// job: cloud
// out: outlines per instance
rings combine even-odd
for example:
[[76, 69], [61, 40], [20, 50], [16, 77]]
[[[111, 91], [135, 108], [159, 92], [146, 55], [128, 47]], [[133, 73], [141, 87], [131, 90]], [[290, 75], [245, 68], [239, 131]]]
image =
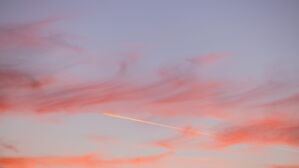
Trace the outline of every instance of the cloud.
[[53, 168], [65, 166], [66, 167], [76, 167], [80, 168], [91, 167], [89, 168], [96, 167], [113, 167], [126, 166], [124, 165], [131, 166], [143, 166], [148, 164], [152, 165], [161, 161], [161, 160], [169, 155], [169, 153], [164, 153], [160, 154], [147, 156], [142, 156], [133, 158], [123, 159], [106, 159], [100, 158], [95, 155], [70, 156], [58, 156], [36, 157], [0, 157], [0, 165], [4, 168], [29, 168], [42, 167]]
[[142, 54], [136, 51], [135, 52], [131, 52], [127, 53], [124, 54], [125, 57], [119, 62], [118, 61], [118, 66], [119, 68], [117, 74], [120, 78], [124, 76], [125, 75], [127, 75], [130, 67], [131, 66], [139, 60], [141, 59], [142, 55]]
[[[49, 29], [51, 25], [63, 19], [58, 17], [53, 17], [39, 21], [27, 23], [10, 25], [0, 25], [0, 55], [1, 53], [0, 62], [0, 112], [18, 111], [20, 106], [26, 111], [32, 111], [34, 104], [35, 96], [40, 95], [45, 86], [53, 82], [56, 77], [51, 71], [60, 71], [58, 65], [58, 69], [52, 68], [52, 63], [56, 63], [50, 59], [61, 59], [62, 62], [66, 57], [65, 51], [72, 53], [82, 53], [84, 49], [69, 43], [68, 36], [62, 33], [51, 33]], [[52, 54], [53, 51], [60, 53], [58, 57]], [[62, 67], [67, 66], [65, 63]]]
[[0, 154], [2, 150], [3, 151], [2, 153], [6, 152], [10, 152], [17, 153], [19, 152], [19, 150], [17, 146], [11, 143], [6, 141], [7, 140], [0, 139]]
[[278, 109], [291, 107], [295, 107], [299, 108], [298, 103], [299, 105], [299, 93], [294, 93], [291, 95], [289, 95], [285, 97], [274, 100], [273, 101], [261, 104], [260, 107], [269, 108], [273, 108], [271, 109], [277, 108], [275, 109], [279, 108]]
[[[45, 91], [44, 94], [37, 98], [36, 110], [40, 112], [69, 111], [88, 106], [99, 106], [114, 103], [125, 103], [128, 105], [144, 105], [143, 108], [149, 107], [156, 111], [160, 111], [162, 116], [163, 115], [160, 109], [165, 107], [169, 109], [168, 111], [178, 112], [178, 109], [175, 104], [180, 105], [188, 104], [189, 103], [193, 105], [203, 104], [206, 102], [213, 102], [215, 97], [217, 97], [217, 91], [223, 87], [222, 82], [206, 81], [199, 81], [187, 79], [175, 78], [157, 80], [147, 84], [135, 84], [127, 80], [120, 80], [115, 78], [111, 80], [101, 82], [78, 84], [73, 83], [72, 86], [63, 86], [60, 88]], [[190, 109], [184, 109], [187, 111], [181, 115], [195, 114], [200, 111], [195, 109], [188, 111]]]
[[[212, 105], [226, 85], [225, 81], [214, 80], [198, 78], [194, 67], [189, 68], [185, 68], [184, 62], [172, 67], [166, 69], [164, 64], [158, 70], [154, 70], [155, 76], [150, 80], [143, 76], [136, 82], [131, 77], [131, 72], [138, 74], [144, 70], [133, 66], [141, 57], [142, 53], [135, 51], [123, 54], [125, 57], [116, 63], [110, 65], [117, 70], [114, 75], [108, 79], [100, 79], [86, 80], [81, 74], [71, 70], [68, 76], [60, 76], [61, 68], [69, 67], [67, 63], [75, 58], [66, 57], [66, 54], [60, 50], [84, 54], [84, 56], [77, 60], [78, 65], [89, 63], [85, 49], [72, 44], [69, 39], [68, 35], [64, 33], [53, 33], [50, 28], [54, 24], [63, 19], [55, 17], [39, 21], [12, 25], [4, 25], [0, 26], [0, 54], [4, 55], [0, 60], [0, 112], [32, 112], [42, 114], [65, 111], [71, 113], [86, 107], [100, 107], [116, 103], [124, 103], [124, 106], [142, 107], [162, 116], [169, 116], [169, 112], [183, 116], [196, 115], [200, 113], [198, 109], [205, 107], [207, 111], [211, 111], [211, 107], [207, 108], [207, 104]], [[211, 54], [200, 58], [201, 62], [206, 62], [210, 63], [222, 58], [224, 54]], [[89, 70], [89, 68], [80, 70], [80, 72]], [[181, 113], [182, 108], [187, 112]], [[92, 62], [92, 66], [95, 66], [96, 62]], [[35, 51], [40, 49], [42, 53]], [[60, 54], [52, 54], [56, 52]]]
[[217, 63], [224, 60], [230, 56], [232, 55], [229, 53], [208, 53], [210, 54], [202, 55], [188, 59], [186, 60], [192, 64], [196, 65], [200, 65], [200, 66], [204, 65], [208, 65]]
[[17, 49], [41, 49], [41, 48], [45, 49], [53, 47], [61, 47], [65, 49], [71, 50], [75, 52], [80, 52], [82, 49], [67, 42], [68, 35], [60, 33], [50, 33], [49, 30], [50, 26], [59, 21], [64, 19], [61, 17], [52, 17], [46, 19], [29, 23], [18, 24], [10, 25], [4, 25], [0, 26], [0, 50]]
[[51, 83], [52, 81], [50, 77], [44, 77], [40, 78], [29, 73], [24, 72], [17, 70], [8, 70], [10, 69], [2, 70], [0, 68], [0, 112], [5, 112], [17, 110], [20, 107], [25, 107], [30, 104], [29, 101], [30, 103], [31, 98], [26, 97], [29, 92], [31, 96], [32, 95], [36, 94], [38, 90], [40, 90], [45, 86]]
[[2, 150], [11, 151], [17, 153], [19, 152], [18, 148], [15, 146], [11, 144], [4, 143], [0, 143], [0, 152]]
[[179, 134], [173, 137], [168, 138], [159, 140], [154, 142], [152, 145], [155, 147], [163, 148], [171, 152], [177, 152], [177, 150], [178, 150], [185, 147], [186, 144], [184, 143], [189, 142], [195, 138], [201, 136], [201, 131], [195, 128], [190, 127], [186, 127], [181, 131], [179, 131]]
[[273, 165], [275, 166], [271, 166], [268, 168], [299, 168], [299, 165]]
[[5, 168], [34, 168], [39, 166], [46, 167], [71, 166], [86, 167], [93, 167], [96, 165], [102, 165], [102, 161], [96, 160], [95, 156], [91, 155], [87, 155], [85, 156], [64, 157], [4, 157], [0, 158], [0, 165]]
[[[252, 89], [247, 89], [248, 85], [235, 87], [239, 82], [205, 77], [197, 72], [196, 67], [188, 65], [184, 61], [174, 66], [164, 65], [154, 70], [154, 75], [148, 80], [145, 73], [140, 79], [132, 79], [129, 73], [143, 73], [142, 67], [134, 66], [141, 57], [142, 53], [138, 52], [130, 52], [120, 61], [110, 66], [117, 70], [110, 78], [106, 79], [97, 78], [92, 80], [86, 80], [80, 73], [72, 72], [72, 76], [64, 76], [65, 80], [58, 75], [52, 73], [48, 68], [53, 70], [57, 66], [62, 67], [66, 67], [66, 61], [60, 57], [55, 58], [55, 65], [41, 64], [33, 58], [29, 57], [24, 58], [27, 63], [26, 67], [18, 65], [17, 54], [12, 57], [1, 57], [0, 60], [3, 65], [0, 66], [0, 111], [12, 112], [15, 111], [28, 111], [43, 114], [62, 111], [70, 113], [77, 112], [86, 107], [97, 109], [105, 108], [114, 111], [124, 112], [129, 110], [120, 110], [120, 106], [137, 108], [159, 116], [167, 117], [180, 116], [207, 116], [222, 119], [232, 114], [236, 109], [245, 111], [236, 115], [243, 117], [248, 115], [242, 113], [257, 111], [258, 107], [270, 97], [273, 97], [286, 89], [288, 85], [273, 82], [267, 83]], [[0, 48], [7, 50], [16, 47], [16, 49], [25, 48], [32, 52], [32, 48], [49, 48], [54, 51], [57, 47], [72, 51], [77, 50], [75, 46], [71, 44], [65, 36], [53, 36], [53, 34], [48, 32], [49, 26], [58, 21], [59, 19], [51, 18], [36, 22], [11, 26], [2, 26], [1, 30], [4, 41], [1, 44]], [[213, 53], [188, 60], [193, 63], [208, 64], [224, 60], [229, 54], [224, 53], [222, 54]], [[14, 63], [12, 68], [4, 65], [5, 64], [11, 64]], [[118, 109], [113, 109], [117, 107], [110, 104], [118, 104]], [[77, 64], [85, 63], [83, 59]], [[90, 69], [80, 69], [80, 71], [87, 71]], [[34, 67], [42, 67], [42, 71]], [[274, 106], [282, 107], [282, 103]], [[268, 106], [273, 106], [273, 104], [268, 104]], [[250, 105], [251, 109], [247, 109]]]
[[270, 116], [272, 117], [267, 117], [263, 119], [252, 121], [248, 121], [239, 125], [234, 125], [236, 126], [231, 125], [219, 132], [215, 134], [215, 138], [217, 142], [216, 146], [221, 147], [225, 147], [237, 144], [246, 144], [277, 145], [287, 145], [295, 147], [299, 147], [299, 127], [298, 120], [294, 118], [294, 120], [277, 116]]

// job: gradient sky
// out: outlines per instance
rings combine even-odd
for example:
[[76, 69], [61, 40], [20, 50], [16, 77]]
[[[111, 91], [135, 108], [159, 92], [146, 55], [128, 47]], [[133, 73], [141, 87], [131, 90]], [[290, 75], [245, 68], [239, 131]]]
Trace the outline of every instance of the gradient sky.
[[299, 29], [299, 1], [289, 0], [214, 1], [144, 0], [50, 0], [46, 1], [32, 0], [0, 0], [0, 168], [7, 168], [176, 168], [220, 168], [299, 168]]

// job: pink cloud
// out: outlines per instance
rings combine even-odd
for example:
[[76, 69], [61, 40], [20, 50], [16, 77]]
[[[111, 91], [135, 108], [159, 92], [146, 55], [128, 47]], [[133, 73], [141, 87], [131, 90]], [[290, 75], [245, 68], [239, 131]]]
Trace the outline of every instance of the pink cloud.
[[261, 104], [260, 107], [273, 108], [277, 108], [282, 109], [280, 108], [296, 107], [298, 108], [299, 100], [299, 93], [296, 93], [282, 98], [280, 98], [276, 100], [274, 100], [270, 102]]
[[190, 58], [192, 59], [188, 59], [186, 60], [193, 64], [198, 65], [208, 65], [217, 63], [224, 60], [230, 56], [232, 55], [228, 53], [212, 53], [205, 55], [201, 55], [196, 57]]
[[273, 165], [275, 166], [271, 166], [268, 168], [299, 168], [299, 165]]
[[266, 118], [254, 121], [250, 121], [243, 123], [240, 125], [233, 125], [229, 126], [225, 129], [215, 134], [215, 137], [217, 142], [216, 146], [220, 147], [224, 147], [237, 144], [260, 144], [265, 145], [278, 144], [282, 144], [297, 147], [299, 147], [299, 133], [298, 135], [299, 129], [298, 120], [294, 119], [295, 120], [276, 116], [271, 117], [266, 117]]
[[0, 94], [1, 92], [0, 101], [0, 112], [4, 112], [13, 111], [26, 104], [28, 105], [29, 104], [24, 102], [27, 102], [21, 99], [25, 99], [28, 101], [31, 99], [25, 97], [28, 92], [31, 96], [32, 95], [36, 93], [36, 92], [52, 82], [52, 79], [49, 77], [37, 77], [29, 73], [18, 71], [20, 70], [0, 70]]
[[[234, 81], [228, 81], [205, 78], [196, 73], [195, 69], [184, 68], [184, 64], [179, 64], [173, 67], [168, 68], [160, 67], [155, 73], [151, 80], [145, 80], [142, 82], [136, 82], [130, 78], [128, 69], [132, 67], [132, 71], [137, 73], [142, 70], [132, 66], [140, 59], [142, 54], [138, 52], [134, 52], [126, 54], [123, 60], [113, 65], [118, 70], [115, 75], [109, 79], [105, 80], [98, 79], [90, 81], [86, 80], [80, 80], [80, 76], [76, 76], [79, 80], [73, 80], [72, 76], [65, 80], [60, 80], [54, 74], [52, 78], [46, 73], [39, 73], [24, 69], [17, 66], [12, 69], [1, 67], [0, 74], [0, 91], [1, 95], [0, 100], [0, 111], [27, 111], [39, 113], [45, 113], [65, 111], [71, 113], [78, 111], [82, 108], [87, 107], [98, 109], [101, 107], [115, 103], [123, 103], [126, 108], [129, 106], [145, 110], [160, 117], [187, 116], [205, 116], [223, 119], [231, 115], [235, 109], [244, 111], [236, 115], [243, 117], [248, 115], [244, 113], [255, 111], [261, 103], [276, 94], [277, 90], [284, 90], [289, 85], [284, 85], [272, 83], [266, 83], [253, 89], [247, 89], [246, 86], [234, 87], [237, 83]], [[57, 19], [51, 19], [38, 22], [21, 25], [10, 28], [3, 28], [2, 35], [9, 42], [3, 42], [2, 48], [7, 48], [14, 46], [27, 48], [42, 47], [49, 44], [58, 44], [63, 47], [71, 46], [73, 45], [67, 44], [67, 40], [61, 40], [60, 37], [52, 39], [51, 35], [47, 34], [47, 30], [50, 25], [56, 22]], [[191, 61], [205, 64], [213, 63], [226, 58], [228, 54], [210, 54]], [[13, 35], [7, 37], [5, 31], [12, 31]], [[287, 100], [296, 104], [297, 97]], [[275, 106], [283, 107], [283, 102], [277, 103], [276, 101]], [[18, 30], [16, 36], [11, 29]], [[31, 61], [34, 68], [34, 60], [28, 60], [30, 65]], [[268, 106], [273, 106], [273, 104], [268, 104]], [[251, 109], [246, 108], [250, 105]], [[109, 106], [113, 111], [113, 107]], [[65, 41], [61, 43], [58, 41]], [[5, 46], [6, 43], [10, 45]]]
[[0, 165], [4, 168], [33, 168], [43, 166], [41, 167], [46, 167], [53, 168], [61, 166], [74, 167], [83, 167], [81, 168], [90, 167], [112, 167], [128, 165], [129, 166], [137, 166], [152, 165], [161, 161], [161, 160], [169, 155], [168, 153], [164, 153], [160, 154], [147, 156], [142, 156], [133, 158], [123, 159], [106, 159], [100, 158], [95, 155], [72, 156], [64, 156], [30, 157], [0, 157]]
[[[80, 81], [80, 75], [75, 77], [69, 75], [67, 82], [62, 80], [57, 75], [47, 71], [47, 67], [41, 65], [31, 57], [27, 58], [26, 61], [31, 69], [24, 68], [17, 64], [18, 60], [16, 55], [0, 60], [7, 64], [15, 65], [10, 68], [4, 67], [0, 67], [0, 91], [1, 95], [0, 100], [0, 110], [8, 112], [22, 111], [23, 112], [27, 111], [39, 113], [44, 113], [66, 111], [71, 113], [71, 111], [79, 111], [82, 107], [103, 106], [108, 104], [121, 102], [127, 105], [150, 107], [155, 111], [167, 116], [169, 111], [180, 114], [179, 110], [184, 107], [178, 108], [172, 104], [185, 104], [182, 106], [193, 106], [204, 102], [211, 103], [219, 95], [219, 91], [225, 87], [226, 82], [222, 81], [203, 79], [199, 80], [193, 72], [180, 67], [181, 65], [166, 70], [157, 75], [151, 80], [139, 83], [130, 79], [129, 68], [136, 68], [132, 66], [140, 59], [142, 54], [138, 52], [132, 52], [125, 55], [123, 60], [111, 66], [115, 66], [118, 70], [112, 78], [106, 80]], [[50, 32], [50, 26], [57, 22], [61, 18], [51, 18], [36, 22], [0, 27], [0, 49], [8, 50], [15, 52], [15, 49], [26, 49], [32, 52], [36, 49], [42, 49], [53, 50], [60, 48], [77, 52], [84, 49], [75, 46], [68, 42], [67, 36], [62, 33], [58, 33], [54, 34]], [[220, 55], [217, 54], [207, 55], [203, 62], [213, 62], [212, 60], [220, 59]], [[43, 66], [43, 72], [39, 72], [33, 67]], [[181, 115], [193, 114], [197, 114], [196, 109]], [[132, 69], [132, 71], [137, 72], [143, 70]], [[163, 112], [164, 107], [168, 108], [167, 112]], [[79, 64], [86, 61], [80, 59]], [[64, 61], [61, 61], [61, 66], [65, 65]], [[79, 78], [79, 82], [74, 80], [75, 78]]]
[[0, 152], [2, 148], [2, 150], [12, 151], [16, 153], [19, 152], [18, 148], [15, 146], [11, 144], [1, 143], [0, 146]]
[[39, 49], [43, 48], [44, 49], [52, 47], [61, 47], [65, 49], [71, 50], [75, 52], [79, 52], [83, 49], [66, 42], [68, 37], [66, 34], [58, 33], [50, 33], [48, 29], [55, 23], [62, 20], [62, 17], [54, 17], [46, 19], [30, 23], [10, 25], [8, 26], [0, 26], [0, 49]]
[[184, 148], [184, 144], [189, 141], [189, 142], [193, 139], [199, 136], [201, 136], [201, 131], [195, 128], [189, 127], [187, 127], [180, 131], [178, 135], [173, 137], [168, 138], [159, 140], [154, 142], [153, 145], [154, 147], [158, 147], [163, 148], [169, 150], [167, 151], [175, 152], [180, 149], [183, 148]]

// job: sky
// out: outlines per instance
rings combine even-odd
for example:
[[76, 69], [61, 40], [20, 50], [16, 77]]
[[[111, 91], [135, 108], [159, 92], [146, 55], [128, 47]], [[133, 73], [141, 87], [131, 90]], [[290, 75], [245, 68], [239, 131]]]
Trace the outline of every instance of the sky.
[[0, 0], [0, 168], [180, 168], [184, 167], [191, 168], [299, 168], [299, 18], [299, 0], [225, 0], [221, 1], [211, 0], [184, 0], [122, 0]]

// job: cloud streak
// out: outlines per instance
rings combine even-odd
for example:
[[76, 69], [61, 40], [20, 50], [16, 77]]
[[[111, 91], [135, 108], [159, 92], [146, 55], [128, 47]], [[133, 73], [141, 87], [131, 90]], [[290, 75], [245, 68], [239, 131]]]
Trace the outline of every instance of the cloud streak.
[[29, 168], [44, 167], [53, 168], [62, 166], [83, 168], [87, 167], [94, 168], [101, 166], [102, 167], [112, 168], [122, 166], [130, 166], [137, 167], [147, 165], [152, 165], [160, 162], [161, 160], [169, 155], [169, 153], [164, 153], [160, 154], [147, 156], [142, 156], [133, 158], [123, 159], [107, 159], [99, 158], [98, 156], [94, 155], [71, 156], [58, 156], [36, 157], [0, 157], [0, 165], [4, 168]]
[[0, 50], [27, 49], [37, 49], [55, 47], [61, 47], [65, 49], [71, 50], [75, 52], [80, 52], [82, 49], [71, 44], [66, 42], [67, 35], [60, 33], [51, 33], [47, 31], [53, 24], [63, 20], [63, 17], [52, 17], [38, 21], [29, 23], [19, 24], [4, 26], [0, 26]]
[[299, 168], [299, 165], [273, 165], [275, 166], [271, 166], [268, 168]]
[[125, 120], [136, 122], [144, 124], [156, 126], [166, 128], [172, 129], [178, 131], [183, 131], [184, 129], [179, 127], [171, 126], [172, 125], [163, 124], [155, 122], [143, 120], [129, 117], [115, 114], [111, 113], [100, 113], [102, 114], [109, 117]]
[[223, 147], [238, 144], [259, 144], [263, 145], [280, 144], [292, 146], [299, 147], [299, 129], [298, 120], [293, 120], [275, 117], [271, 117], [245, 123], [241, 125], [231, 126], [216, 134], [216, 139], [218, 142], [218, 146]]

